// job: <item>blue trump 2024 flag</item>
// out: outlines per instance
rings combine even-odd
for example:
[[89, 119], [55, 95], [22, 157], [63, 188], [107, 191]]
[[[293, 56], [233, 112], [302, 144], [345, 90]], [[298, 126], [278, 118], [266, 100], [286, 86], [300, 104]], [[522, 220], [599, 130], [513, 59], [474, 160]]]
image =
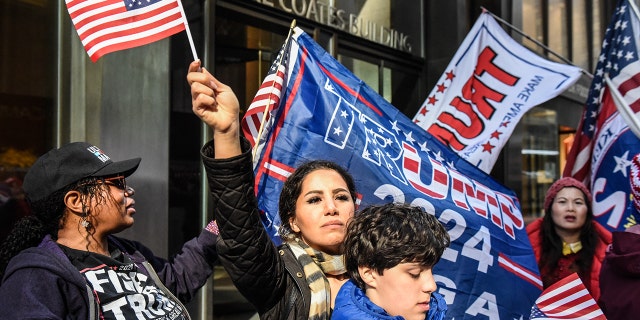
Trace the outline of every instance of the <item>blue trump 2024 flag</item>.
[[265, 225], [273, 239], [277, 242], [278, 212], [278, 199], [283, 182], [297, 166], [308, 160], [325, 159], [339, 163], [354, 176], [361, 206], [392, 201], [419, 205], [437, 217], [446, 227], [453, 241], [434, 270], [439, 293], [444, 295], [448, 305], [447, 319], [527, 319], [542, 286], [534, 256], [525, 230], [518, 200], [514, 193], [471, 164], [459, 157], [400, 112], [338, 62], [300, 29], [296, 28], [290, 44], [281, 100], [269, 118], [270, 123], [258, 143], [259, 153], [254, 162], [257, 194]]

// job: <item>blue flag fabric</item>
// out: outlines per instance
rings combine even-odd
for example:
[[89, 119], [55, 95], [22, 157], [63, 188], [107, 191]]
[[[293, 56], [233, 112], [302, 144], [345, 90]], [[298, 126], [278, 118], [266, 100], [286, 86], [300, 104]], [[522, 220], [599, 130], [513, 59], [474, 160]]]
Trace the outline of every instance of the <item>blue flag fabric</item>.
[[449, 308], [447, 319], [528, 319], [531, 309], [542, 288], [537, 266], [525, 229], [518, 199], [514, 193], [465, 160], [459, 157], [400, 112], [338, 62], [300, 29], [296, 27], [290, 48], [286, 79], [279, 107], [273, 111], [273, 124], [260, 140], [263, 144], [255, 161], [256, 189], [266, 228], [277, 243], [279, 193], [284, 181], [297, 166], [308, 160], [325, 159], [339, 163], [354, 176], [361, 206], [392, 201], [419, 205], [435, 215], [446, 227], [453, 241], [434, 270], [438, 291], [444, 296]]

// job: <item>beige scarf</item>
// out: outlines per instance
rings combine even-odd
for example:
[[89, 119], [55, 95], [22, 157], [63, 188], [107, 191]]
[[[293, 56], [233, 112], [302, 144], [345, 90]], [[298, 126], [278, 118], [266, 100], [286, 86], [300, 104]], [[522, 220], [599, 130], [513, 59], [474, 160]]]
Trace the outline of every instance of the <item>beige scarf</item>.
[[331, 305], [330, 307], [331, 299], [330, 286], [325, 274], [337, 275], [344, 274], [346, 271], [342, 255], [330, 255], [312, 248], [298, 238], [287, 242], [292, 250], [297, 259], [302, 266], [311, 292], [311, 299], [309, 315], [309, 320], [328, 320], [330, 317]]

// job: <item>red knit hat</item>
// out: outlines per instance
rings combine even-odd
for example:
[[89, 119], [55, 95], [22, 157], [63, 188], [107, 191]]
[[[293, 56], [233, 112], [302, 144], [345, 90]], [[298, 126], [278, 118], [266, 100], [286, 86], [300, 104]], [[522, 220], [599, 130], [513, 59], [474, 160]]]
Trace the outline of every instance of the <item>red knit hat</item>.
[[544, 209], [549, 213], [553, 201], [558, 192], [562, 189], [566, 187], [574, 187], [580, 189], [584, 194], [586, 198], [585, 200], [590, 204], [592, 200], [590, 191], [587, 188], [583, 183], [571, 177], [563, 177], [552, 184], [548, 190], [545, 196], [544, 205]]
[[636, 210], [640, 211], [640, 154], [638, 154], [633, 157], [631, 161], [630, 172], [630, 187], [632, 198], [633, 203]]

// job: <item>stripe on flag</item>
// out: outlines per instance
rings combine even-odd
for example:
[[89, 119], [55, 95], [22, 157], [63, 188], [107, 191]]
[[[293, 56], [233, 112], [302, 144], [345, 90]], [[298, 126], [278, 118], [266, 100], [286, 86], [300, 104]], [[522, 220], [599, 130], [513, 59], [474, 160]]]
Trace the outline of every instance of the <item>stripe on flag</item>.
[[[254, 98], [242, 119], [241, 124], [245, 137], [250, 143], [252, 147], [257, 143], [260, 127], [264, 119], [265, 124], [269, 122], [271, 112], [278, 107], [281, 98], [287, 63], [288, 54], [286, 52], [288, 48], [288, 41], [285, 41], [276, 58], [273, 62], [266, 77], [263, 81]], [[265, 110], [268, 110], [265, 118], [264, 114]]]
[[[268, 103], [268, 110], [272, 110], [278, 105], [282, 94], [281, 90], [284, 79], [285, 66], [281, 65], [277, 67], [277, 72], [268, 74], [265, 78], [248, 109], [243, 119], [242, 124], [245, 134], [245, 136], [253, 146], [256, 142], [263, 116]], [[268, 113], [264, 121], [266, 122], [270, 119], [270, 115]]]
[[89, 57], [95, 62], [102, 56], [108, 53], [144, 45], [167, 37], [184, 30], [186, 21], [183, 15], [179, 0], [151, 0], [140, 2], [133, 0], [67, 0], [66, 5], [72, 21]]
[[547, 288], [537, 300], [532, 310], [532, 315], [531, 319], [544, 319], [548, 318], [559, 319], [591, 319], [602, 320], [606, 319], [596, 302], [591, 296], [579, 277], [576, 272], [571, 274]]
[[266, 174], [275, 178], [279, 180], [284, 181], [292, 174], [295, 169], [281, 163], [272, 159], [269, 161], [264, 163], [265, 172]]
[[536, 274], [530, 271], [508, 258], [504, 254], [500, 253], [498, 258], [499, 266], [528, 282], [536, 286], [541, 290], [543, 289], [543, 284], [540, 277]]

